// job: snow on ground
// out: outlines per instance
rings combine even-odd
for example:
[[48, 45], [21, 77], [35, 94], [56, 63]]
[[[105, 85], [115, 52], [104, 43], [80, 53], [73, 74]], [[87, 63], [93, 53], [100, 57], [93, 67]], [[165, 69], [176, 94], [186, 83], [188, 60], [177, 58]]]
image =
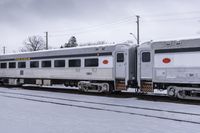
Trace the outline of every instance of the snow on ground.
[[[65, 106], [54, 104], [35, 101], [31, 101], [22, 99], [18, 99], [4, 96], [10, 96], [28, 98], [47, 101], [56, 102], [75, 105], [121, 111], [146, 114], [186, 120], [191, 121], [200, 122], [200, 116], [194, 116], [179, 114], [172, 114], [164, 112], [148, 111], [137, 109], [129, 109], [121, 107], [112, 107], [104, 105], [98, 105], [86, 103], [81, 103], [72, 101], [68, 101], [44, 98], [24, 96], [23, 95], [7, 94], [0, 93], [0, 131], [3, 133], [130, 133], [134, 133], [167, 133], [171, 132], [176, 133], [195, 133], [200, 132], [200, 124], [194, 124], [185, 122], [181, 122], [170, 120], [161, 119], [123, 113], [119, 113], [110, 111], [102, 110], [97, 110], [86, 108], [80, 108], [76, 106]], [[141, 107], [145, 107], [157, 109], [163, 109], [173, 111], [178, 111], [183, 112], [200, 114], [200, 106], [196, 105], [190, 105], [170, 103], [160, 102], [156, 102], [139, 100], [135, 98], [115, 98], [94, 96], [71, 94], [51, 92], [36, 91], [17, 89], [9, 89], [0, 87], [0, 92], [10, 92], [14, 93], [27, 94], [69, 99], [73, 100], [88, 101], [105, 103], [121, 105], [125, 105]]]

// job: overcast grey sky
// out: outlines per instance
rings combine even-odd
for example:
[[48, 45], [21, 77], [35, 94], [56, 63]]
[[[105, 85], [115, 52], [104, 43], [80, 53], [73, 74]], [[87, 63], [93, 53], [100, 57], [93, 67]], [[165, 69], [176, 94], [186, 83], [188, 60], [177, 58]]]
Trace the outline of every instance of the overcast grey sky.
[[37, 35], [45, 36], [44, 32], [49, 31], [49, 45], [53, 47], [58, 47], [68, 41], [68, 40], [72, 35], [76, 36], [78, 43], [94, 42], [100, 40], [111, 42], [123, 42], [127, 40], [132, 40], [136, 42], [133, 37], [129, 33], [131, 32], [136, 34], [136, 20], [135, 15], [137, 14], [141, 16], [141, 42], [152, 40], [156, 41], [159, 40], [163, 40], [191, 38], [196, 38], [200, 36], [200, 17], [200, 0], [0, 0], [0, 48], [2, 54], [2, 48], [5, 44], [8, 52], [17, 51], [22, 47], [22, 43], [28, 36]]

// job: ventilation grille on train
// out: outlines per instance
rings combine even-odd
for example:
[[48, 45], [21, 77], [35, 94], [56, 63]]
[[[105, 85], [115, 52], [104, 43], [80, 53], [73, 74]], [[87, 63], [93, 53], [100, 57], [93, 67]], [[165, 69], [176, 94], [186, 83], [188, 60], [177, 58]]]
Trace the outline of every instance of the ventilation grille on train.
[[153, 92], [154, 91], [153, 88], [152, 82], [142, 82], [141, 85], [141, 92], [148, 93], [149, 92]]
[[116, 90], [126, 90], [126, 87], [125, 80], [116, 80]]

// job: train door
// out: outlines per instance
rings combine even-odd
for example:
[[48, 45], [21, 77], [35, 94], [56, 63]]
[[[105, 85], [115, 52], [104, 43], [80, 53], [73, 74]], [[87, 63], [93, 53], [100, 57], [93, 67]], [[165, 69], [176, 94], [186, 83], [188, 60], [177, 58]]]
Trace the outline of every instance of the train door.
[[140, 81], [141, 91], [146, 93], [149, 92], [153, 92], [152, 76], [152, 61], [151, 52], [147, 50], [145, 51], [141, 51], [140, 54]]
[[141, 62], [140, 60], [141, 66], [140, 70], [141, 74], [141, 78], [145, 80], [149, 80], [150, 79], [151, 81], [152, 77], [152, 66], [151, 57], [151, 53], [148, 51], [142, 51], [140, 52]]
[[116, 78], [119, 79], [125, 79], [126, 75], [126, 66], [125, 53], [123, 52], [117, 52], [116, 57], [117, 57], [116, 64]]
[[116, 63], [115, 67], [116, 67], [115, 71], [116, 81], [116, 89], [118, 90], [122, 90], [126, 89], [126, 77], [127, 73], [126, 75], [127, 65], [126, 67], [127, 61], [127, 56], [126, 52], [116, 52]]

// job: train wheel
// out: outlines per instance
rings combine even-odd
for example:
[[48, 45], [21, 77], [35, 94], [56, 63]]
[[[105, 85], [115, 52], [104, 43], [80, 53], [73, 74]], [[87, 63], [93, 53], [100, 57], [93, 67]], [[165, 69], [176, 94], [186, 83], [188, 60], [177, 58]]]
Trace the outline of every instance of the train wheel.
[[176, 97], [176, 91], [174, 86], [169, 86], [167, 89], [167, 95], [171, 97]]
[[111, 94], [114, 93], [114, 88], [113, 84], [109, 84], [109, 88], [107, 92], [107, 93]]

